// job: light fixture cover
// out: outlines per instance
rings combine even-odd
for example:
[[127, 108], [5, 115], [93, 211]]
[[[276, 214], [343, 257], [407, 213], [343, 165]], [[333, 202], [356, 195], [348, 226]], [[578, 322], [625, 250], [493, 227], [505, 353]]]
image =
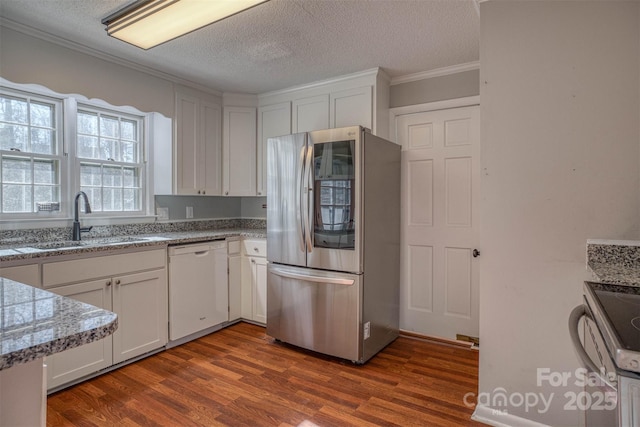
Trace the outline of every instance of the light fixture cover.
[[139, 0], [102, 20], [109, 35], [146, 50], [153, 47], [225, 18], [255, 6], [269, 0]]

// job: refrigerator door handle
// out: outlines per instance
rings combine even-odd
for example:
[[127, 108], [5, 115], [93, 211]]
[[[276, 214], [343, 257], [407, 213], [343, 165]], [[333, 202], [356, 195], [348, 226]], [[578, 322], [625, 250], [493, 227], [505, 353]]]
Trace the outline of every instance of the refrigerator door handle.
[[312, 165], [313, 157], [313, 145], [311, 142], [307, 149], [305, 168], [304, 190], [306, 204], [305, 209], [306, 213], [305, 218], [305, 239], [307, 252], [310, 253], [313, 251], [313, 234], [312, 229], [313, 225], [312, 221], [313, 215], [313, 163]]
[[283, 277], [313, 282], [319, 283], [323, 283], [341, 285], [345, 285], [349, 286], [354, 284], [356, 282], [352, 279], [336, 278], [319, 276], [303, 274], [282, 270], [272, 266], [271, 268], [271, 272], [276, 275]]
[[299, 195], [299, 206], [298, 206], [300, 217], [297, 223], [299, 241], [300, 245], [300, 249], [302, 252], [306, 252], [306, 213], [307, 210], [305, 200], [306, 202], [306, 187], [305, 183], [306, 169], [305, 165], [306, 151], [306, 144], [300, 151], [300, 155], [299, 162], [300, 166]]

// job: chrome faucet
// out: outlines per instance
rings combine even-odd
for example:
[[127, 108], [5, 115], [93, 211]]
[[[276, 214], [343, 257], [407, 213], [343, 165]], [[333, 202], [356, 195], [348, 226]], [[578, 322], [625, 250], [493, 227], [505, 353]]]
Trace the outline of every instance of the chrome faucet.
[[82, 196], [84, 200], [84, 205], [85, 213], [89, 214], [91, 213], [91, 209], [88, 198], [85, 192], [81, 191], [76, 194], [74, 202], [74, 217], [73, 228], [72, 241], [81, 241], [81, 232], [86, 232], [90, 231], [93, 227], [81, 228], [79, 220], [79, 214], [78, 199]]

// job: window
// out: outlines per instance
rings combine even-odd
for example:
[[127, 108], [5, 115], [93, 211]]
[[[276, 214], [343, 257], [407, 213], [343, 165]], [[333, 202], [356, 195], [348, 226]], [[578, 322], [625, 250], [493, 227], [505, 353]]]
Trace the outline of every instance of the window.
[[142, 178], [144, 174], [144, 164], [142, 160], [142, 118], [122, 115], [112, 111], [102, 111], [79, 106], [77, 116], [77, 130], [76, 157], [78, 161], [80, 189], [88, 195], [93, 212], [138, 212], [142, 210]]
[[147, 115], [131, 107], [113, 107], [103, 101], [62, 95], [36, 85], [18, 85], [0, 78], [0, 213], [3, 220], [40, 219], [69, 219], [73, 211], [73, 195], [80, 190], [88, 195], [92, 210], [92, 218], [139, 216], [145, 216], [152, 203], [147, 187], [152, 184], [151, 169], [145, 158], [146, 146], [153, 137], [153, 128], [147, 132]]
[[0, 211], [4, 214], [21, 214], [38, 212], [38, 204], [59, 203], [61, 199], [61, 171], [62, 157], [60, 143], [61, 101], [17, 92], [2, 92], [0, 96], [0, 179], [2, 185], [0, 191]]

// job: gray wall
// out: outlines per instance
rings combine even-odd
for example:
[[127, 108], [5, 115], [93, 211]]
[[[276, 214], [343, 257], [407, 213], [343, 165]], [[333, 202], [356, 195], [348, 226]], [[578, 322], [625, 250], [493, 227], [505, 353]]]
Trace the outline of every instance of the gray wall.
[[[569, 401], [564, 392], [579, 393], [574, 372], [580, 365], [571, 344], [566, 321], [572, 308], [582, 302], [582, 281], [590, 277], [585, 267], [586, 240], [592, 238], [639, 240], [640, 234], [640, 136], [639, 3], [600, 1], [530, 1], [510, 2], [490, 1], [481, 3], [481, 163], [482, 177], [480, 285], [480, 350], [479, 392], [494, 396], [503, 388], [507, 397], [531, 393], [554, 399], [547, 411], [541, 404], [529, 409], [523, 405], [492, 408], [549, 425], [580, 425], [581, 411], [563, 409]], [[536, 381], [538, 368], [571, 375], [566, 388]], [[485, 413], [508, 425], [523, 425], [522, 421], [516, 423], [489, 409]]]
[[175, 196], [166, 195], [162, 196], [155, 196], [155, 204], [156, 208], [169, 208], [169, 220], [182, 220], [186, 219], [186, 207], [193, 207], [193, 219], [247, 218], [255, 218], [266, 219], [266, 208], [262, 208], [266, 203], [266, 197], [234, 197], [212, 196]]
[[405, 106], [472, 96], [476, 96], [480, 94], [479, 75], [479, 70], [471, 70], [463, 72], [404, 83], [392, 85], [390, 89], [390, 108]]

